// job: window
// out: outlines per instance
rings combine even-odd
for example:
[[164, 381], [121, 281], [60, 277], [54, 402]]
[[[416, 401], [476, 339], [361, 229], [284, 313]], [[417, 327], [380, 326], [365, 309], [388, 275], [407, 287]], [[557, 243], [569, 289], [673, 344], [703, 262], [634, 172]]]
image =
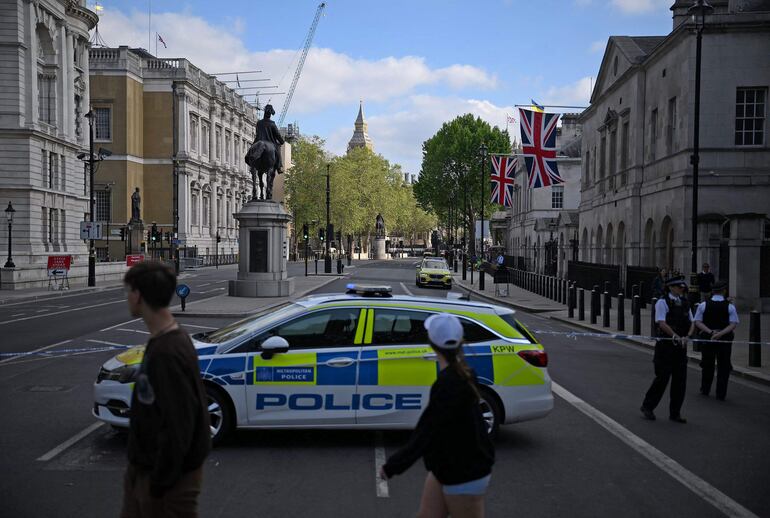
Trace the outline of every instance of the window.
[[210, 197], [203, 195], [203, 205], [202, 214], [203, 226], [208, 227], [210, 224]]
[[617, 160], [617, 128], [613, 126], [610, 136], [609, 166], [609, 179], [610, 189], [614, 189], [615, 179]]
[[763, 88], [738, 88], [736, 98], [735, 144], [741, 146], [764, 145], [764, 126], [766, 118], [766, 105], [767, 89]]
[[590, 151], [586, 151], [585, 160], [585, 170], [583, 180], [583, 184], [587, 186], [589, 184], [590, 176], [590, 163], [591, 155]]
[[498, 336], [479, 325], [475, 323], [464, 319], [460, 319], [463, 329], [464, 341], [467, 343], [475, 343], [488, 341], [498, 339]]
[[48, 152], [45, 150], [41, 150], [41, 179], [43, 187], [47, 187], [48, 183]]
[[621, 139], [620, 162], [620, 170], [622, 171], [628, 168], [629, 142], [629, 121], [625, 120], [622, 125]]
[[668, 153], [673, 153], [676, 149], [676, 133], [677, 111], [677, 106], [676, 97], [672, 97], [668, 102], [668, 119], [666, 129], [666, 148]]
[[600, 141], [600, 154], [599, 161], [600, 159], [599, 168], [599, 180], [602, 181], [605, 176], [606, 152], [606, 138], [603, 134]]
[[48, 243], [53, 243], [54, 241], [55, 218], [54, 214], [55, 210], [50, 208], [48, 211], [48, 223], [47, 227], [48, 233]]
[[48, 180], [47, 187], [53, 189], [55, 186], [56, 175], [57, 163], [57, 154], [49, 152], [48, 155], [48, 166], [47, 170], [48, 174]]
[[66, 179], [65, 175], [66, 171], [65, 156], [61, 154], [59, 158], [59, 163], [57, 168], [58, 170], [58, 183], [60, 191], [66, 191]]
[[190, 116], [190, 147], [191, 151], [198, 152], [198, 141], [199, 137], [198, 130], [198, 118], [195, 116]]
[[219, 228], [223, 227], [222, 206], [221, 199], [222, 198], [218, 196], [216, 200], [216, 214], [217, 222], [216, 226]]
[[231, 227], [232, 216], [231, 215], [231, 208], [230, 201], [226, 201], [226, 215], [225, 213], [226, 220], [226, 225], [228, 228]]
[[41, 239], [43, 243], [49, 243], [48, 228], [48, 210], [46, 207], [42, 207], [41, 210], [42, 211], [41, 216]]
[[372, 338], [372, 345], [407, 344], [428, 344], [427, 332], [424, 327], [424, 322], [430, 314], [421, 312], [385, 309], [376, 309], [375, 314]]
[[93, 109], [94, 119], [94, 139], [101, 141], [111, 141], [111, 108], [107, 107], [97, 107]]
[[49, 124], [54, 125], [56, 120], [55, 75], [47, 74], [38, 74], [38, 116], [40, 121]]
[[96, 221], [103, 222], [107, 222], [111, 221], [111, 192], [108, 190], [99, 190], [94, 192], [95, 198], [95, 215]]
[[280, 336], [288, 341], [291, 348], [308, 348], [337, 347], [349, 345], [353, 345], [360, 312], [360, 308], [341, 308], [332, 310], [312, 312], [271, 329], [254, 341], [260, 343], [270, 336]]
[[657, 108], [651, 111], [650, 122], [650, 148], [649, 152], [650, 160], [656, 160], [657, 125], [658, 112]]
[[191, 224], [198, 227], [199, 223], [198, 195], [192, 192], [191, 197]]
[[209, 141], [210, 137], [209, 135], [210, 131], [210, 127], [208, 123], [204, 122], [201, 125], [202, 133], [201, 146], [201, 150], [203, 155], [208, 156], [209, 152]]
[[62, 209], [60, 212], [59, 236], [61, 243], [66, 244], [66, 210]]
[[561, 185], [555, 185], [551, 187], [552, 201], [552, 209], [563, 209], [564, 193], [564, 187]]
[[226, 131], [225, 136], [225, 163], [231, 163], [231, 133], [228, 131]]
[[217, 126], [215, 133], [215, 158], [219, 160], [221, 157], [221, 129]]

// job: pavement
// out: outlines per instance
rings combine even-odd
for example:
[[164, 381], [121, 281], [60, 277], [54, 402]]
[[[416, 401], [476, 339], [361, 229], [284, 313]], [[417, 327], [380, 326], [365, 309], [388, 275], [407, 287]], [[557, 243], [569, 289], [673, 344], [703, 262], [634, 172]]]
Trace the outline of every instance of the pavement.
[[[570, 319], [567, 306], [511, 284], [499, 286], [500, 295], [495, 293], [495, 286], [490, 276], [485, 277], [485, 291], [479, 290], [478, 272], [474, 272], [474, 282], [470, 283], [470, 271], [463, 282], [461, 273], [453, 275], [455, 284], [471, 292], [474, 296], [532, 313], [538, 313], [548, 318], [562, 322], [589, 332], [595, 332], [609, 335], [631, 335], [633, 327], [633, 317], [628, 300], [624, 304], [624, 330], [618, 329], [618, 305], [617, 298], [613, 298], [609, 327], [604, 327], [602, 317], [597, 318], [597, 324], [590, 324], [590, 292], [585, 293], [586, 309], [585, 320], [579, 320], [577, 308], [574, 313], [574, 317]], [[761, 321], [761, 335], [765, 341], [762, 347], [762, 363], [760, 367], [749, 366], [749, 347], [747, 343], [733, 343], [732, 351], [733, 374], [758, 382], [770, 385], [770, 346], [770, 314], [763, 314]], [[749, 312], [740, 312], [739, 316], [741, 323], [735, 331], [735, 342], [749, 341]], [[642, 335], [651, 336], [652, 307], [648, 304], [646, 308], [640, 310], [641, 329]], [[620, 338], [653, 349], [656, 341], [640, 337], [629, 336]], [[689, 348], [688, 353], [689, 360], [699, 365], [702, 354]]]

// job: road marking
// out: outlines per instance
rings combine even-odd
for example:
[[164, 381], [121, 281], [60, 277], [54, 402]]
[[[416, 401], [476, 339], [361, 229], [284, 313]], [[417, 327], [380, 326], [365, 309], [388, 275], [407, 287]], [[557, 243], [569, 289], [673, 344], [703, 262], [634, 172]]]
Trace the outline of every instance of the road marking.
[[139, 321], [142, 318], [137, 318], [132, 320], [114, 325], [100, 330], [100, 332], [105, 332], [119, 327]]
[[46, 462], [52, 459], [100, 427], [105, 423], [102, 422], [96, 422], [64, 442], [54, 448], [40, 457], [36, 459], [37, 461]]
[[12, 318], [25, 315], [27, 313], [20, 313], [12, 315], [11, 314], [11, 318]]
[[377, 497], [384, 498], [389, 498], [389, 489], [387, 480], [380, 477], [380, 470], [386, 461], [385, 449], [383, 443], [383, 436], [382, 432], [376, 432], [375, 437], [375, 469], [376, 491]]
[[410, 296], [414, 296], [413, 294], [406, 286], [403, 282], [400, 282], [400, 286], [405, 290], [406, 294]]
[[205, 294], [223, 290], [225, 290], [224, 286], [220, 288], [215, 288], [210, 290], [198, 292], [198, 294]]
[[118, 328], [117, 331], [129, 332], [150, 335], [151, 333], [147, 331], [132, 329]]
[[35, 353], [42, 351], [61, 345], [62, 345], [72, 341], [68, 339], [60, 342], [39, 348], [32, 351], [24, 355], [10, 357], [6, 359], [0, 360], [0, 365], [20, 358], [26, 357]]
[[208, 326], [198, 325], [186, 324], [186, 323], [181, 325], [184, 327], [188, 327], [205, 329], [214, 330], [219, 328]]
[[205, 283], [198, 285], [199, 289], [201, 287], [205, 287], [210, 285], [214, 283], [210, 282], [209, 283]]
[[680, 464], [608, 416], [552, 381], [552, 388], [553, 392], [583, 413], [633, 449], [705, 501], [726, 515], [732, 517], [758, 518], [756, 515]]
[[132, 345], [126, 344], [122, 344], [99, 340], [89, 339], [85, 342], [95, 343], [108, 346], [119, 347], [123, 348], [126, 347], [133, 347]]
[[64, 310], [56, 312], [47, 313], [44, 315], [34, 315], [27, 317], [4, 321], [0, 321], [0, 325], [3, 325], [17, 322], [24, 321], [36, 318], [47, 317], [75, 311], [77, 311], [99, 307], [106, 305], [118, 303], [123, 303], [126, 301], [123, 299], [109, 302], [103, 302], [98, 304], [87, 306]]

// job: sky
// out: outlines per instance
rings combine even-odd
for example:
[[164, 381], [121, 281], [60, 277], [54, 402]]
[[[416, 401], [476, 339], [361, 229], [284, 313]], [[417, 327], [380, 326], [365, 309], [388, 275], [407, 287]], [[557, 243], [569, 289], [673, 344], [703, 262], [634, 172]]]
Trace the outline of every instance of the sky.
[[[541, 104], [587, 106], [609, 35], [666, 35], [671, 29], [671, 0], [328, 0], [284, 123], [297, 122], [302, 134], [322, 137], [333, 154], [345, 153], [361, 99], [375, 151], [410, 173], [419, 174], [423, 142], [455, 116], [471, 112], [495, 126], [506, 127], [506, 113], [518, 119], [514, 106], [535, 100]], [[270, 96], [268, 92], [287, 92], [319, 0], [181, 0], [101, 0], [100, 34], [108, 46], [130, 45], [155, 51], [155, 33], [160, 34], [168, 47], [158, 44], [159, 57], [184, 57], [208, 73], [259, 70], [263, 72], [238, 76], [244, 86], [278, 86], [262, 92], [260, 102], [271, 101], [279, 115], [286, 95]], [[148, 43], [148, 12], [151, 16], [151, 35]], [[245, 79], [270, 79], [247, 85]]]

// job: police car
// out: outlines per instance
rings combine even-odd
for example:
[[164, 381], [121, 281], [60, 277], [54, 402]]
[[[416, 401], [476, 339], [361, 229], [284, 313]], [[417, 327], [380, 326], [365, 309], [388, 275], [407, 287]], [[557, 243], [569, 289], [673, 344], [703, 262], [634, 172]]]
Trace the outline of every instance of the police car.
[[450, 290], [452, 286], [452, 276], [447, 263], [443, 258], [426, 257], [417, 267], [416, 278], [415, 283], [417, 287], [434, 286], [442, 287]]
[[[515, 319], [513, 310], [493, 305], [461, 300], [392, 295], [389, 287], [369, 287], [350, 285], [347, 294], [310, 297], [279, 305], [215, 331], [193, 335], [193, 342], [198, 353], [201, 373], [209, 399], [212, 439], [217, 444], [235, 428], [320, 428], [413, 429], [425, 405], [439, 368], [428, 342], [423, 323], [429, 315], [442, 312], [458, 315], [464, 328], [466, 361], [476, 370], [481, 387], [481, 407], [490, 433], [494, 434], [500, 425], [545, 417], [553, 406], [547, 354], [525, 327]], [[144, 345], [124, 351], [103, 364], [94, 385], [93, 416], [116, 427], [127, 427], [132, 390], [144, 352]]]

